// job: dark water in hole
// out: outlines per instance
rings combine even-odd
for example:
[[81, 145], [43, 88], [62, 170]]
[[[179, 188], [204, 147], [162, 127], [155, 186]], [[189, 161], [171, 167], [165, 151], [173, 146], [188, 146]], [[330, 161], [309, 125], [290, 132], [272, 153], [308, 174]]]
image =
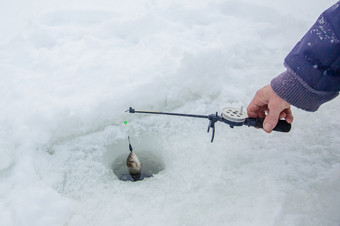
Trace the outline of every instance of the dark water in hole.
[[[164, 170], [164, 164], [161, 158], [150, 152], [144, 152], [143, 151], [135, 153], [137, 156], [141, 164], [141, 175], [140, 180], [151, 177], [156, 174], [163, 170]], [[111, 168], [116, 176], [121, 180], [124, 181], [134, 181], [130, 174], [129, 175], [128, 169], [126, 165], [126, 160], [130, 152], [126, 152], [128, 153], [119, 156], [115, 159], [111, 166]]]

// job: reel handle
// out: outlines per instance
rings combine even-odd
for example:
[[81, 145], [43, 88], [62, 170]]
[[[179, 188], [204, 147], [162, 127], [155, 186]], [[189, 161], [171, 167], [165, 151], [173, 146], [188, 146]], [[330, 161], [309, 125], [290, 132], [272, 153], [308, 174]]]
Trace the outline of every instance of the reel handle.
[[[291, 129], [291, 124], [284, 120], [279, 120], [276, 126], [273, 130], [275, 131], [282, 132], [289, 132]], [[253, 126], [257, 128], [263, 128], [263, 126], [264, 118], [248, 118], [249, 122], [248, 126]]]

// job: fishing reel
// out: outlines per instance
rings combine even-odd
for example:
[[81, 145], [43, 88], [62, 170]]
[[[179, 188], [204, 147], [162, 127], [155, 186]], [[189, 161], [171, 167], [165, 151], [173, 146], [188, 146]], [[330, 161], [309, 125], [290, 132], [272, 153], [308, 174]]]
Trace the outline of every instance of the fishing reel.
[[247, 118], [247, 114], [243, 111], [243, 107], [240, 109], [233, 108], [229, 107], [227, 107], [222, 110], [222, 112], [221, 116], [219, 116], [217, 111], [215, 115], [209, 115], [208, 120], [209, 118], [209, 123], [207, 131], [209, 133], [211, 127], [212, 129], [212, 135], [211, 142], [213, 142], [215, 133], [215, 124], [218, 120], [227, 124], [232, 128], [234, 128], [234, 126], [242, 126]]
[[240, 108], [242, 109], [230, 108], [232, 107], [227, 107], [222, 110], [222, 114], [221, 115], [223, 120], [229, 123], [232, 129], [234, 125], [239, 126], [243, 125], [243, 123], [246, 119], [247, 118], [247, 114], [244, 112], [243, 111], [243, 107]]
[[[209, 121], [207, 132], [209, 133], [211, 127], [212, 129], [212, 133], [211, 142], [213, 142], [215, 133], [215, 123], [218, 121], [223, 122], [227, 124], [232, 128], [235, 126], [241, 126], [245, 125], [249, 127], [263, 128], [263, 124], [264, 118], [248, 118], [247, 113], [243, 111], [243, 107], [240, 109], [233, 108], [231, 107], [227, 107], [222, 110], [222, 114], [220, 116], [217, 111], [215, 114], [207, 115], [188, 114], [176, 113], [161, 112], [151, 111], [137, 111], [131, 107], [125, 112], [134, 113], [160, 114], [166, 115], [179, 116], [188, 117], [203, 118], [207, 118]], [[279, 120], [277, 126], [272, 130], [280, 132], [289, 132], [291, 128], [291, 124], [290, 124], [284, 120]]]

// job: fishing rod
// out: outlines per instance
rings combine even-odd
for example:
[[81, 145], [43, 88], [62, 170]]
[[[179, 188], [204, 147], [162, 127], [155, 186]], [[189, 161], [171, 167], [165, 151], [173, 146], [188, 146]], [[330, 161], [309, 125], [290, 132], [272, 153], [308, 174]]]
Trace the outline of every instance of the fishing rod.
[[[156, 114], [163, 115], [179, 116], [186, 117], [203, 118], [207, 118], [209, 121], [207, 132], [209, 133], [211, 127], [212, 129], [212, 133], [211, 142], [213, 142], [215, 133], [215, 123], [219, 121], [228, 124], [232, 129], [235, 126], [242, 126], [244, 125], [250, 127], [250, 126], [258, 128], [263, 128], [263, 124], [264, 118], [248, 118], [247, 114], [243, 111], [243, 107], [239, 109], [229, 107], [223, 108], [221, 115], [218, 115], [218, 111], [214, 114], [206, 115], [191, 114], [175, 113], [164, 112], [150, 111], [144, 111], [136, 110], [131, 107], [125, 112], [134, 113]], [[277, 126], [272, 130], [280, 132], [289, 132], [291, 128], [291, 124], [284, 120], [279, 120]]]

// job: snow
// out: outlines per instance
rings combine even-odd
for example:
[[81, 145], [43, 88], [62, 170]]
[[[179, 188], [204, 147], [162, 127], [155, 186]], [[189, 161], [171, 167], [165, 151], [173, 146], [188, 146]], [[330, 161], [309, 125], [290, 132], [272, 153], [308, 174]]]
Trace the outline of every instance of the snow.
[[[31, 1], [15, 0], [4, 3], [0, 10], [0, 79], [0, 226], [51, 225], [85, 226], [90, 225], [251, 225], [339, 225], [340, 189], [340, 139], [338, 135], [340, 123], [336, 118], [340, 109], [339, 98], [325, 104], [314, 114], [293, 108], [295, 119], [292, 131], [287, 134], [276, 133], [268, 134], [254, 128], [240, 127], [232, 129], [222, 123], [216, 124], [215, 142], [211, 144], [207, 132], [208, 120], [162, 116], [129, 114], [124, 112], [131, 106], [138, 109], [204, 114], [219, 112], [225, 107], [247, 107], [255, 92], [283, 70], [283, 58], [314, 22], [322, 11], [335, 2], [330, 0], [313, 2], [285, 0], [235, 1], [222, 0], [194, 1], [165, 0], [160, 2], [148, 0], [111, 1], [107, 0], [89, 1], [70, 0], [48, 1], [37, 0]], [[150, 152], [161, 158], [164, 169], [153, 177], [138, 182], [120, 181], [111, 169], [116, 158], [128, 152], [128, 134], [132, 141], [136, 154]]]

